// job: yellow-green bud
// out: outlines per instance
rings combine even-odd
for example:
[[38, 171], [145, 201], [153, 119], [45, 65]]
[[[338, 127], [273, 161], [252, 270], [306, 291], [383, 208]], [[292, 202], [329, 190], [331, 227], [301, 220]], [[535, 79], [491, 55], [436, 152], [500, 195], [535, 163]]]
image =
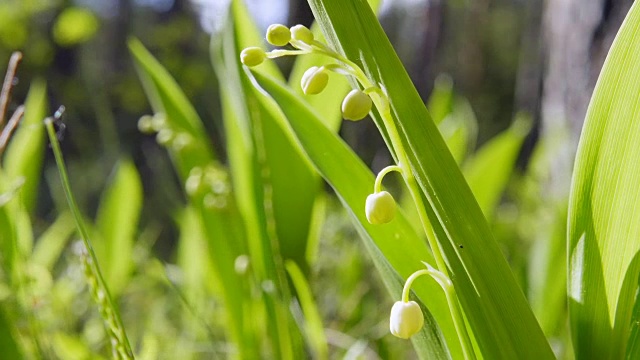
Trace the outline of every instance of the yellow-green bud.
[[291, 33], [290, 29], [283, 25], [279, 24], [272, 24], [267, 28], [266, 38], [269, 43], [275, 46], [283, 46], [289, 43], [291, 39]]
[[355, 89], [348, 93], [344, 99], [342, 103], [342, 113], [343, 117], [347, 120], [351, 120], [355, 121], [363, 119], [370, 111], [372, 107], [372, 101], [370, 97], [365, 93], [360, 90]]
[[314, 36], [310, 29], [309, 29], [303, 25], [298, 24], [294, 26], [290, 29], [292, 38], [301, 41], [305, 43], [310, 44], [314, 41]]
[[306, 71], [303, 75], [301, 81], [301, 87], [304, 94], [311, 95], [317, 94], [321, 92], [326, 86], [328, 82], [328, 75], [326, 71], [316, 66], [313, 66]]
[[156, 135], [156, 142], [161, 145], [169, 145], [171, 141], [172, 141], [174, 137], [174, 133], [170, 129], [164, 128], [163, 127]]
[[150, 134], [154, 132], [153, 121], [153, 117], [150, 115], [143, 115], [138, 121], [137, 126], [140, 132], [141, 132], [145, 134]]
[[400, 338], [407, 339], [421, 330], [424, 323], [424, 316], [418, 304], [414, 301], [405, 302], [401, 301], [396, 301], [391, 309], [390, 322], [390, 330], [393, 335]]
[[382, 191], [369, 195], [366, 200], [365, 209], [366, 218], [371, 224], [375, 225], [387, 223], [394, 219], [396, 208], [396, 203], [392, 195], [386, 191]]
[[248, 47], [243, 50], [240, 55], [241, 62], [245, 65], [251, 67], [256, 66], [262, 63], [266, 57], [264, 50], [258, 47]]

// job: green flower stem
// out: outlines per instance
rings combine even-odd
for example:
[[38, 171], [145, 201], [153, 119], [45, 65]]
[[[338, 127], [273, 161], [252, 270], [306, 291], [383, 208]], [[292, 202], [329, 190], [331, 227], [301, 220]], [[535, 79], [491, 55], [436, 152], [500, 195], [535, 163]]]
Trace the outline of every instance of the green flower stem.
[[382, 187], [382, 183], [384, 176], [390, 172], [395, 171], [402, 173], [402, 169], [400, 166], [394, 165], [390, 165], [381, 170], [378, 174], [375, 181], [374, 188], [374, 193], [376, 193], [380, 192]]
[[44, 122], [50, 141], [59, 172], [64, 192], [73, 215], [75, 219], [76, 225], [87, 251], [87, 256], [82, 256], [85, 269], [86, 276], [104, 321], [108, 332], [112, 338], [113, 354], [114, 358], [119, 359], [134, 359], [133, 353], [122, 322], [109, 293], [106, 283], [102, 275], [94, 252], [90, 242], [88, 233], [83, 219], [72, 192], [60, 146], [53, 125], [53, 119], [47, 118]]
[[281, 57], [286, 56], [291, 56], [309, 54], [310, 52], [306, 50], [288, 50], [276, 49], [269, 52], [265, 53], [267, 58], [272, 59]]
[[[396, 154], [398, 163], [408, 188], [414, 201], [430, 247], [434, 256], [437, 268], [446, 278], [450, 278], [446, 265], [442, 251], [437, 241], [432, 227], [427, 215], [420, 191], [414, 176], [409, 166], [409, 160], [391, 113], [389, 103], [386, 95], [382, 89], [378, 90], [369, 90], [369, 92], [378, 95], [371, 98], [378, 109], [384, 125], [386, 128], [390, 138], [391, 144]], [[457, 296], [451, 284], [445, 291], [446, 296], [458, 336], [460, 339], [464, 355], [466, 359], [475, 359], [475, 356], [462, 314]], [[352, 62], [346, 59], [339, 59], [355, 69], [355, 77], [365, 89], [374, 89], [378, 87], [371, 83], [369, 79], [359, 67]]]
[[[444, 292], [446, 298], [450, 305], [453, 303], [457, 303], [457, 296], [455, 290], [455, 288], [450, 280], [444, 273], [433, 268], [425, 263], [428, 268], [414, 272], [406, 281], [403, 289], [402, 298], [403, 303], [409, 302], [409, 296], [412, 283], [419, 277], [423, 275], [429, 275], [440, 285]], [[450, 306], [451, 315], [454, 321], [454, 325], [459, 336], [462, 346], [463, 355], [465, 359], [476, 359], [471, 343], [471, 341], [465, 327], [464, 320], [458, 306]]]

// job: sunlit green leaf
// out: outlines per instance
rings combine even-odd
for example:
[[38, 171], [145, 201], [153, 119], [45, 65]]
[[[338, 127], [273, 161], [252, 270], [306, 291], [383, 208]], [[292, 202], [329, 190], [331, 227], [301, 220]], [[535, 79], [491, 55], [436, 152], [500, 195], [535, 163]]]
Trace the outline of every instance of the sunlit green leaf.
[[640, 270], [640, 213], [637, 208], [640, 203], [640, 174], [638, 170], [640, 162], [640, 111], [638, 106], [640, 96], [640, 5], [635, 1], [610, 50], [595, 88], [588, 110], [576, 158], [569, 209], [569, 295], [570, 315], [574, 349], [577, 359], [623, 359], [631, 331], [631, 323], [640, 320], [632, 318]]

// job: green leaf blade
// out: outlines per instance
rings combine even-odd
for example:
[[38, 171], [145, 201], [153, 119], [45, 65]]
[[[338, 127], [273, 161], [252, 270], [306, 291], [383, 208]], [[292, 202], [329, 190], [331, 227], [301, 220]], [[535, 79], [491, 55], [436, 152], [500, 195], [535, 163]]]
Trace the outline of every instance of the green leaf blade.
[[133, 251], [143, 199], [141, 179], [134, 164], [129, 160], [121, 160], [115, 168], [113, 180], [104, 193], [97, 216], [97, 225], [101, 234], [102, 245], [96, 244], [96, 250], [103, 249], [103, 254], [98, 253], [104, 264], [103, 268], [106, 282], [115, 298], [122, 291], [127, 282], [134, 265], [133, 260]]
[[[373, 81], [382, 85], [388, 93], [393, 114], [409, 158], [409, 165], [422, 191], [427, 213], [445, 257], [463, 309], [483, 357], [499, 359], [553, 359], [553, 353], [507, 263], [494, 239], [478, 205], [451, 155], [387, 38], [368, 5], [364, 1], [310, 0], [312, 9], [330, 43], [349, 58], [362, 66]], [[380, 120], [376, 120], [380, 128], [384, 129]]]
[[623, 357], [631, 331], [631, 324], [640, 264], [638, 254], [640, 249], [640, 192], [637, 185], [640, 181], [638, 166], [640, 162], [640, 152], [637, 145], [640, 140], [640, 49], [640, 5], [634, 2], [611, 48], [599, 78], [588, 110], [576, 160], [569, 209], [569, 295], [571, 325], [576, 358], [596, 358], [619, 359]]
[[23, 177], [24, 183], [20, 191], [20, 196], [27, 211], [31, 211], [35, 205], [44, 153], [45, 141], [45, 131], [41, 124], [48, 110], [46, 88], [46, 83], [41, 80], [37, 80], [32, 83], [26, 100], [24, 117], [19, 128], [16, 132], [7, 149], [4, 159], [4, 165], [7, 176], [12, 179]]

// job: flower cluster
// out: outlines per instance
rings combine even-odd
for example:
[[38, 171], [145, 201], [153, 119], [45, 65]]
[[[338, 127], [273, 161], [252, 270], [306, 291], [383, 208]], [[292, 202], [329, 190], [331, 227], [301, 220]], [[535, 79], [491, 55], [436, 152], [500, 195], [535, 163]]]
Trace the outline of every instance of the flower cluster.
[[[316, 40], [311, 30], [302, 25], [296, 25], [290, 28], [280, 24], [273, 24], [267, 28], [266, 41], [272, 45], [280, 47], [291, 45], [295, 50], [276, 49], [268, 53], [258, 47], [248, 47], [241, 52], [240, 59], [243, 64], [250, 67], [258, 66], [268, 58], [275, 58], [283, 56], [316, 53], [324, 54], [338, 60], [338, 64], [330, 64], [319, 67], [314, 66], [307, 69], [301, 79], [300, 85], [304, 94], [313, 95], [321, 93], [327, 86], [330, 72], [353, 76], [360, 80], [363, 72], [354, 64], [324, 44]], [[369, 93], [380, 89], [363, 89], [355, 89], [347, 94], [342, 103], [342, 112], [344, 119], [355, 121], [361, 120], [367, 116], [374, 105]]]
[[157, 113], [154, 115], [143, 115], [138, 121], [138, 129], [145, 134], [151, 134], [156, 133], [156, 142], [161, 145], [172, 148], [177, 151], [182, 149], [190, 144], [192, 140], [191, 136], [187, 132], [174, 131], [167, 122], [165, 115], [161, 113]]

